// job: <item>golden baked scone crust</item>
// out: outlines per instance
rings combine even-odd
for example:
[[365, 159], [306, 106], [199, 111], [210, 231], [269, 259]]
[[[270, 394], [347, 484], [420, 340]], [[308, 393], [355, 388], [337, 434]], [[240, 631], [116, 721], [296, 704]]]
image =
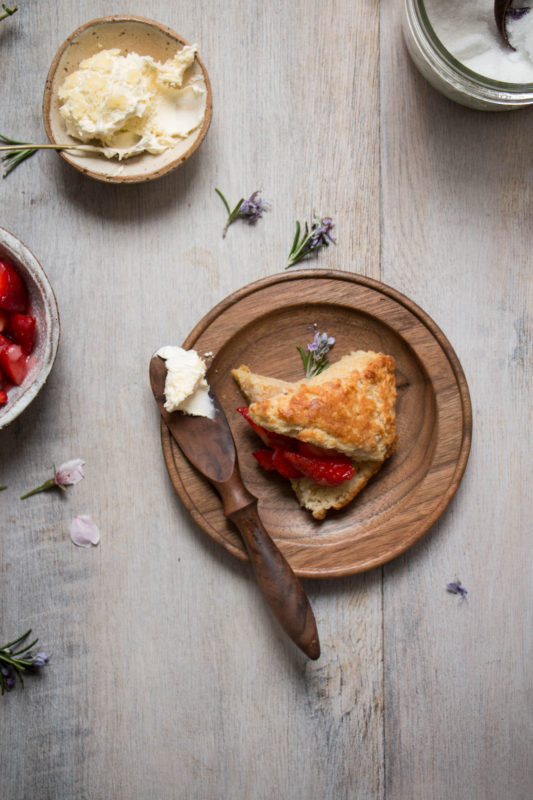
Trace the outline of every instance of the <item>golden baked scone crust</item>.
[[280, 392], [251, 403], [249, 409], [251, 419], [258, 424], [277, 433], [288, 435], [317, 446], [337, 450], [358, 461], [383, 461], [394, 446], [396, 437], [395, 416], [395, 404], [396, 394], [393, 357], [375, 352], [357, 351], [345, 356], [315, 377], [289, 384]]
[[293, 385], [281, 380], [252, 373], [247, 366], [242, 365], [237, 369], [232, 370], [232, 374], [236, 380], [242, 393], [250, 403], [269, 398], [286, 390]]

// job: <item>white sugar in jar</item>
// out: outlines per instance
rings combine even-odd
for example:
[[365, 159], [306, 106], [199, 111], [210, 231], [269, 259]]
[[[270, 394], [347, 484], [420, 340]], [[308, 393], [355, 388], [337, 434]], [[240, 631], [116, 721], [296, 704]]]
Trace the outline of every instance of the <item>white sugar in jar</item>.
[[[494, 19], [494, 0], [404, 0], [404, 37], [411, 56], [418, 69], [433, 86], [452, 100], [470, 107], [487, 110], [510, 110], [533, 104], [533, 9], [508, 22], [507, 29], [509, 37], [516, 49], [508, 48], [502, 41]], [[520, 6], [533, 5], [530, 0], [521, 0]]]

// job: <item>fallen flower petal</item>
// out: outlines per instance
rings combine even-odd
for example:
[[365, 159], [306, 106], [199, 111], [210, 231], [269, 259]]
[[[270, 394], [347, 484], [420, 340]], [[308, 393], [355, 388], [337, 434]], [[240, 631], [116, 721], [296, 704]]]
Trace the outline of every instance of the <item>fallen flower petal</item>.
[[100, 539], [100, 533], [97, 526], [89, 515], [78, 515], [73, 518], [70, 527], [70, 536], [74, 544], [81, 547], [89, 547], [92, 545], [96, 546]]
[[57, 486], [75, 485], [83, 479], [84, 475], [81, 467], [86, 463], [81, 459], [73, 459], [61, 465], [55, 474], [54, 479]]

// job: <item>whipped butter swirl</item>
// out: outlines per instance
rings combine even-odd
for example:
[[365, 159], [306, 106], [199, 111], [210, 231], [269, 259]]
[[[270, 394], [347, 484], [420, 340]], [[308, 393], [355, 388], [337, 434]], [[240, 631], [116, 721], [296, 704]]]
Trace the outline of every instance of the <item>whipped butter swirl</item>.
[[96, 142], [102, 145], [107, 158], [116, 157], [120, 160], [143, 153], [161, 154], [200, 126], [204, 118], [206, 106], [206, 88], [203, 76], [191, 70], [197, 50], [197, 45], [184, 47], [164, 63], [156, 61], [152, 57], [131, 52], [122, 55], [119, 49], [103, 50], [81, 62], [78, 70], [67, 77], [58, 92], [60, 111], [70, 135], [86, 143]]

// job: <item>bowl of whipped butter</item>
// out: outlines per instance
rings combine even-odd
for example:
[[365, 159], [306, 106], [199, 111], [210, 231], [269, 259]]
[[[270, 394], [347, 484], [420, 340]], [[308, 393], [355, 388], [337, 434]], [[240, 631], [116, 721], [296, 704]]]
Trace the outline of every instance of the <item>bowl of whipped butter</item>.
[[43, 117], [45, 129], [52, 145], [72, 145], [59, 151], [61, 157], [80, 171], [97, 180], [115, 183], [136, 183], [158, 178], [176, 168], [191, 156], [203, 141], [210, 124], [212, 113], [212, 96], [208, 74], [198, 54], [198, 45], [190, 45], [178, 34], [158, 22], [130, 15], [114, 15], [93, 20], [75, 30], [59, 48], [48, 73], [43, 100]]

